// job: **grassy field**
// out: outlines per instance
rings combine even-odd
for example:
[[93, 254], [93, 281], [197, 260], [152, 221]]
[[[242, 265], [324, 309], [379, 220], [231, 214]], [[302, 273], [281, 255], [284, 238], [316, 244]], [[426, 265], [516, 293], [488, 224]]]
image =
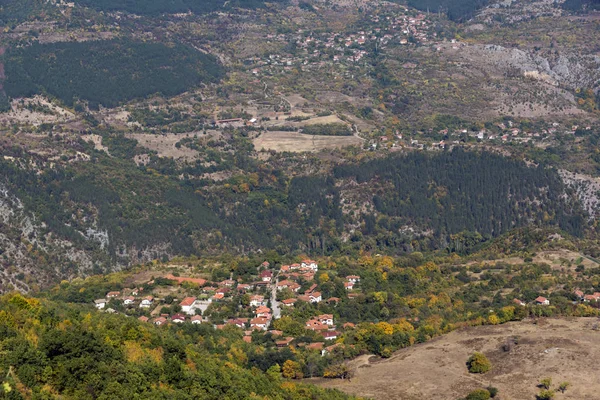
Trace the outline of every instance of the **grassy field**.
[[[594, 361], [600, 356], [600, 331], [596, 330], [599, 321], [595, 318], [575, 318], [571, 319], [542, 319], [508, 323], [503, 325], [475, 327], [453, 332], [425, 343], [413, 346], [397, 352], [389, 359], [381, 360], [365, 354], [352, 362], [354, 377], [350, 380], [311, 380], [320, 386], [339, 389], [345, 392], [377, 399], [398, 399], [405, 400], [440, 399], [454, 400], [466, 396], [470, 391], [490, 385], [498, 388], [500, 399], [534, 399], [539, 390], [537, 386], [541, 379], [548, 377], [552, 378], [554, 390], [563, 380], [572, 383], [565, 393], [557, 393], [556, 399], [589, 399], [598, 398], [600, 383], [597, 378], [600, 368]], [[492, 371], [482, 375], [468, 373], [465, 362], [474, 351], [483, 352], [492, 362]], [[509, 351], [503, 351], [502, 346], [509, 338], [517, 338], [517, 344]]]
[[314, 152], [326, 149], [340, 148], [347, 146], [361, 146], [362, 140], [355, 136], [319, 136], [307, 135], [296, 132], [274, 131], [262, 133], [259, 137], [254, 139], [254, 145], [256, 150], [272, 150], [280, 152], [286, 151], [293, 152]]

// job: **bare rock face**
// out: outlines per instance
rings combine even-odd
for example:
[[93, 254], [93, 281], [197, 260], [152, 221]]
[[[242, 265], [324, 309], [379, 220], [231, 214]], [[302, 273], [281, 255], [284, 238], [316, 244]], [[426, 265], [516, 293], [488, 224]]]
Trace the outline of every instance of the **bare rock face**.
[[581, 202], [585, 210], [589, 215], [590, 219], [596, 218], [600, 213], [600, 178], [597, 178], [586, 175], [574, 173], [566, 170], [560, 170], [559, 173], [566, 186], [574, 190]]
[[512, 68], [520, 71], [525, 76], [542, 79], [551, 84], [573, 90], [579, 88], [594, 88], [600, 78], [600, 57], [593, 55], [562, 54], [558, 55], [549, 53], [543, 56], [514, 48], [510, 49], [497, 45], [485, 45], [482, 49], [486, 56], [499, 67], [508, 70]]

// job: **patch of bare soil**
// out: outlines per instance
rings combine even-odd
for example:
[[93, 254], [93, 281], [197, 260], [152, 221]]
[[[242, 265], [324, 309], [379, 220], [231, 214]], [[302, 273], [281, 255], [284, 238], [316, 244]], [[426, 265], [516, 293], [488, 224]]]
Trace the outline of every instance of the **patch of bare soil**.
[[176, 143], [180, 141], [184, 138], [190, 138], [194, 136], [193, 131], [192, 133], [182, 134], [140, 134], [142, 133], [128, 134], [127, 136], [138, 141], [139, 145], [148, 149], [156, 151], [160, 157], [170, 157], [176, 159], [184, 159], [190, 161], [195, 159], [198, 153], [197, 151], [184, 146], [176, 147]]
[[[600, 391], [600, 367], [595, 361], [600, 355], [600, 331], [592, 329], [599, 321], [594, 318], [574, 318], [570, 319], [544, 319], [535, 324], [531, 320], [509, 323], [503, 325], [475, 327], [453, 332], [425, 343], [413, 346], [396, 352], [390, 359], [374, 363], [369, 361], [368, 356], [359, 357], [350, 364], [355, 374], [351, 381], [315, 379], [311, 382], [325, 387], [338, 389], [348, 393], [384, 400], [391, 399], [411, 400], [434, 399], [457, 399], [466, 396], [470, 391], [490, 385], [499, 388], [499, 399], [534, 399], [539, 390], [536, 386], [542, 378], [551, 377], [556, 387], [563, 380], [572, 384], [564, 394], [558, 393], [557, 399], [597, 399]], [[467, 373], [466, 360], [475, 351], [482, 351], [492, 362], [492, 371], [482, 375]], [[518, 343], [509, 351], [503, 351], [502, 346], [509, 338], [516, 338]]]
[[286, 151], [291, 152], [316, 152], [325, 149], [340, 148], [348, 146], [358, 146], [362, 144], [362, 140], [355, 136], [323, 136], [302, 134], [297, 132], [277, 131], [269, 131], [262, 134], [253, 140], [254, 144], [256, 150], [274, 150], [280, 152]]

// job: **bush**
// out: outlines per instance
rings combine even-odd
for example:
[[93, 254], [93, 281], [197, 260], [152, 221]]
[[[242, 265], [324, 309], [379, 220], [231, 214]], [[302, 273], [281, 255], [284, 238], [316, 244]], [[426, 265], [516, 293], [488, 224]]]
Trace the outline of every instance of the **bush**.
[[489, 391], [484, 389], [477, 389], [468, 394], [465, 400], [486, 400], [490, 399], [491, 396]]
[[490, 386], [489, 385], [486, 389], [490, 394], [491, 399], [496, 397], [498, 393], [498, 389], [494, 387]]
[[555, 396], [555, 392], [552, 390], [542, 390], [536, 397], [537, 400], [550, 400], [554, 398]]
[[479, 352], [475, 352], [467, 361], [467, 366], [470, 373], [484, 373], [488, 372], [491, 368], [491, 363], [484, 354]]

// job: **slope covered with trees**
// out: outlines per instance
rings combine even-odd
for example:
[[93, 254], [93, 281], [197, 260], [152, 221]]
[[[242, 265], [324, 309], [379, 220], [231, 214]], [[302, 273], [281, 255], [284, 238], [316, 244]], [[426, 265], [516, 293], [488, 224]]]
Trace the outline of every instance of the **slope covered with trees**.
[[[104, 11], [125, 11], [136, 14], [149, 15], [154, 15], [164, 13], [185, 13], [190, 11], [194, 13], [201, 14], [238, 7], [251, 9], [264, 7], [265, 2], [262, 0], [237, 0], [225, 2], [217, 0], [174, 0], [170, 1], [156, 0], [135, 0], [131, 1], [113, 0], [77, 0], [76, 3], [88, 7]], [[284, 0], [270, 1], [273, 2], [283, 2]]]
[[172, 96], [183, 92], [201, 83], [215, 82], [223, 76], [223, 69], [212, 56], [182, 45], [167, 46], [160, 43], [138, 42], [125, 39], [121, 40], [80, 42], [63, 42], [47, 44], [36, 43], [25, 47], [10, 49], [5, 56], [6, 79], [3, 85], [9, 97], [24, 97], [45, 93], [58, 98], [66, 104], [71, 106], [77, 99], [86, 100], [94, 109], [99, 104], [110, 107], [135, 98], [141, 98], [156, 93], [166, 96]]
[[565, 188], [557, 173], [551, 169], [541, 167], [527, 167], [524, 163], [490, 153], [473, 153], [457, 150], [433, 156], [417, 153], [412, 153], [402, 157], [391, 157], [355, 166], [340, 166], [334, 171], [337, 178], [351, 178], [360, 183], [376, 180], [391, 183], [394, 189], [380, 191], [372, 198], [378, 212], [390, 217], [398, 217], [403, 224], [432, 228], [437, 232], [451, 234], [467, 230], [495, 236], [515, 227], [530, 224], [554, 224], [575, 235], [580, 235], [586, 223], [580, 212], [568, 206], [564, 199]]
[[265, 373], [257, 368], [250, 368], [244, 352], [252, 346], [242, 341], [241, 333], [236, 330], [215, 331], [208, 325], [189, 326], [185, 329], [164, 330], [121, 315], [114, 315], [91, 312], [84, 307], [49, 302], [14, 294], [0, 298], [0, 397], [4, 399], [103, 399], [285, 399], [345, 399], [350, 397], [336, 391], [323, 390], [309, 385], [285, 383], [279, 372]]

